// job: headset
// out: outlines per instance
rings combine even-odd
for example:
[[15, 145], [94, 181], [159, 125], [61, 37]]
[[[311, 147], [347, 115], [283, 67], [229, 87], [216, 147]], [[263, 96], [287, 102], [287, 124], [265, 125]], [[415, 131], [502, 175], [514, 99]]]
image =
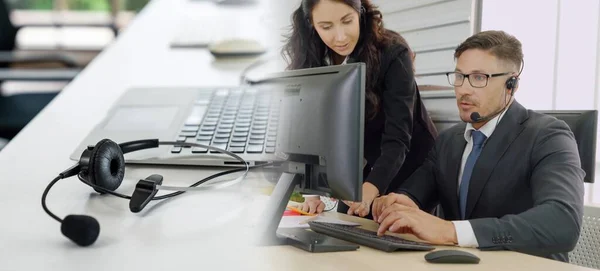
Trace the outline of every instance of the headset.
[[[94, 217], [83, 215], [69, 215], [61, 219], [50, 211], [46, 205], [46, 197], [53, 185], [60, 180], [77, 175], [80, 181], [91, 187], [97, 192], [103, 194], [109, 194], [121, 198], [129, 200], [130, 210], [135, 213], [142, 211], [151, 200], [162, 200], [182, 194], [187, 191], [195, 191], [227, 187], [241, 182], [247, 175], [250, 168], [247, 162], [238, 155], [222, 149], [197, 143], [183, 142], [160, 141], [156, 139], [149, 139], [125, 142], [118, 144], [109, 139], [102, 139], [94, 146], [88, 146], [83, 152], [78, 163], [62, 172], [48, 184], [42, 196], [42, 207], [46, 213], [61, 224], [61, 233], [80, 246], [88, 246], [94, 243], [99, 234], [100, 228], [98, 221]], [[241, 162], [245, 167], [233, 169], [210, 176], [188, 187], [166, 186], [162, 185], [163, 179], [162, 175], [154, 174], [138, 182], [132, 195], [130, 196], [115, 192], [122, 182], [125, 174], [125, 161], [124, 154], [140, 150], [158, 147], [162, 145], [205, 148], [225, 154]], [[214, 184], [198, 186], [214, 178], [239, 171], [245, 171], [242, 175], [230, 181], [220, 181]], [[168, 190], [176, 192], [156, 197], [158, 190]], [[260, 167], [272, 165], [272, 163], [260, 165]]]
[[[479, 112], [475, 112], [471, 113], [470, 118], [473, 122], [480, 122], [487, 121], [491, 119], [495, 116], [501, 113], [506, 109], [508, 105], [506, 102], [506, 97], [502, 91], [504, 98], [504, 104], [501, 109], [488, 115], [489, 116], [482, 117]], [[510, 95], [511, 99], [514, 96], [515, 90], [518, 86], [519, 82], [519, 77], [523, 70], [525, 63], [523, 58], [522, 60], [522, 65], [520, 70], [517, 76], [511, 76], [505, 83], [505, 89], [510, 91]]]

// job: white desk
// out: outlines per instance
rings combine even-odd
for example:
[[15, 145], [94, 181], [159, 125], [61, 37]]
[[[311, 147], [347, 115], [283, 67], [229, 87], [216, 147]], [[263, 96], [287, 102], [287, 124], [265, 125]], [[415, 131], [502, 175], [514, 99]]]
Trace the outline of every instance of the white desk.
[[[148, 86], [186, 86], [237, 85], [240, 70], [250, 62], [237, 63], [215, 60], [206, 50], [170, 50], [168, 45], [180, 22], [181, 15], [198, 11], [198, 16], [217, 13], [234, 14], [235, 10], [217, 8], [209, 3], [191, 3], [186, 0], [156, 0], [151, 2], [113, 44], [103, 52], [39, 115], [0, 154], [0, 181], [4, 187], [0, 191], [0, 270], [193, 270], [258, 269], [287, 270], [325, 269], [330, 270], [339, 268], [361, 270], [408, 267], [427, 269], [440, 268], [423, 262], [423, 253], [384, 253], [363, 247], [356, 252], [313, 255], [291, 247], [256, 248], [233, 244], [248, 237], [244, 224], [257, 207], [251, 204], [256, 193], [264, 183], [260, 174], [253, 174], [253, 184], [227, 190], [204, 193], [190, 193], [180, 198], [157, 204], [152, 203], [143, 213], [135, 214], [128, 212], [128, 202], [117, 198], [100, 196], [74, 178], [59, 182], [48, 197], [49, 208], [61, 217], [76, 213], [85, 213], [98, 219], [101, 225], [100, 237], [92, 247], [82, 248], [76, 246], [61, 235], [58, 224], [44, 213], [40, 205], [40, 197], [47, 183], [60, 172], [73, 164], [67, 157], [93, 127], [122, 92], [129, 87]], [[554, 270], [583, 270], [575, 266], [511, 252], [481, 252], [472, 250], [482, 257], [482, 264], [475, 266], [454, 266], [447, 269], [489, 269], [508, 270], [526, 266], [531, 270], [550, 268]], [[188, 184], [212, 172], [191, 169], [127, 167], [125, 180], [119, 191], [130, 194], [137, 180], [153, 173], [161, 173], [169, 184]]]

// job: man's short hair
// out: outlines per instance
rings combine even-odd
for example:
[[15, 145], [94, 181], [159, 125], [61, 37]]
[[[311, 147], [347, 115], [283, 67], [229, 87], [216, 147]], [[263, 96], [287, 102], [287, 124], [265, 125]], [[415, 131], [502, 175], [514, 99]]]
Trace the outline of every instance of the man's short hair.
[[462, 53], [470, 49], [480, 49], [490, 53], [502, 61], [505, 61], [511, 64], [514, 64], [517, 69], [520, 69], [522, 64], [523, 58], [522, 45], [519, 40], [503, 31], [496, 31], [492, 30], [480, 32], [468, 38], [456, 48], [454, 56], [456, 60]]

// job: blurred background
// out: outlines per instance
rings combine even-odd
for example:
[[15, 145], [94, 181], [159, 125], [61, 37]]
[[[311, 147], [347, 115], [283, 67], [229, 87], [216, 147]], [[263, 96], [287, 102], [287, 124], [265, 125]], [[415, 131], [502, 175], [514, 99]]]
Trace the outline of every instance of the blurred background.
[[149, 0], [0, 0], [0, 147], [11, 139], [71, 81], [82, 70], [127, 27], [137, 13], [142, 10]]
[[[11, 23], [17, 28], [15, 49], [29, 51], [60, 52], [73, 58], [81, 65], [85, 65], [117, 36], [119, 32], [123, 30], [138, 12], [147, 4], [149, 0], [0, 0], [6, 5]], [[4, 26], [0, 29], [4, 30]]]

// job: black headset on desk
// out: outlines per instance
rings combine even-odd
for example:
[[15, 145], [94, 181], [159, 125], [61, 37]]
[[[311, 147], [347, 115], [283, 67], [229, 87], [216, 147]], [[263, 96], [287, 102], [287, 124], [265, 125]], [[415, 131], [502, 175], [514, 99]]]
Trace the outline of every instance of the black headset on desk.
[[[160, 200], [170, 198], [181, 194], [187, 191], [200, 190], [208, 190], [205, 186], [199, 187], [199, 185], [217, 177], [245, 170], [243, 174], [237, 178], [228, 182], [221, 182], [211, 185], [210, 188], [224, 187], [238, 183], [245, 178], [250, 168], [245, 160], [238, 155], [222, 149], [202, 144], [182, 142], [159, 141], [158, 139], [152, 139], [133, 141], [118, 144], [109, 139], [102, 139], [94, 146], [90, 146], [84, 150], [78, 163], [61, 173], [49, 183], [42, 195], [42, 206], [46, 213], [56, 220], [61, 223], [61, 233], [80, 246], [88, 246], [94, 243], [99, 234], [100, 228], [98, 221], [91, 216], [83, 215], [69, 215], [61, 219], [50, 211], [46, 205], [46, 196], [53, 185], [60, 180], [77, 175], [79, 179], [99, 193], [112, 195], [125, 199], [130, 200], [129, 205], [131, 211], [135, 213], [139, 212], [152, 200]], [[163, 176], [154, 174], [138, 182], [132, 196], [125, 195], [115, 192], [123, 180], [125, 172], [125, 163], [124, 154], [140, 150], [159, 147], [159, 145], [165, 145], [187, 147], [200, 147], [220, 152], [232, 157], [246, 165], [246, 168], [238, 168], [226, 171], [210, 176], [187, 187], [166, 186], [162, 185]], [[155, 196], [158, 190], [178, 191], [160, 196]], [[264, 164], [259, 167], [267, 166], [271, 164]]]

